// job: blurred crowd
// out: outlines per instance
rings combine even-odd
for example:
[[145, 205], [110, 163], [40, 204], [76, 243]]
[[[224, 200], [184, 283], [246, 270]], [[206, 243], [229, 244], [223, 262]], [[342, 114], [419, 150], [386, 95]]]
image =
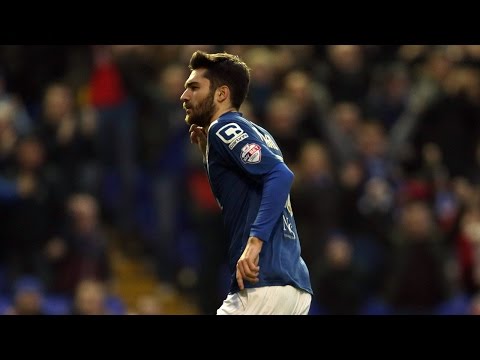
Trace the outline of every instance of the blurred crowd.
[[[189, 140], [180, 97], [189, 74], [188, 61], [195, 50], [236, 53], [252, 68], [250, 92], [241, 110], [246, 117], [271, 131], [295, 175], [291, 198], [304, 258], [310, 270], [315, 295], [311, 314], [480, 314], [480, 45], [172, 45], [0, 46], [0, 291], [4, 300], [3, 313], [49, 313], [38, 300], [46, 295], [53, 304], [57, 295], [73, 300], [65, 313], [125, 313], [108, 289], [113, 277], [109, 250], [113, 240], [135, 245], [124, 247], [152, 265], [157, 281], [194, 300], [203, 314], [214, 313], [227, 293], [229, 279], [226, 269], [227, 246], [219, 209], [211, 193], [202, 162]], [[156, 308], [153, 299], [139, 299], [146, 314]]]

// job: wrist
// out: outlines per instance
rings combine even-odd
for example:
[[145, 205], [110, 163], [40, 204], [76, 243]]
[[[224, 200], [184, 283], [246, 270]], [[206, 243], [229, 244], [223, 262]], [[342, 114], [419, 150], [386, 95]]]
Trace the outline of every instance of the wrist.
[[249, 243], [252, 245], [254, 245], [262, 247], [263, 245], [263, 241], [259, 238], [255, 236], [250, 236], [248, 240], [248, 244]]

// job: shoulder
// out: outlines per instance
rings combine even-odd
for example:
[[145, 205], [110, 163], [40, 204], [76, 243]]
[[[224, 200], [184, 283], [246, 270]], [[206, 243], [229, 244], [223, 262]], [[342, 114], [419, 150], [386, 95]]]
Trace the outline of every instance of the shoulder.
[[219, 141], [225, 144], [230, 144], [234, 141], [240, 141], [250, 136], [252, 129], [247, 120], [240, 118], [231, 117], [233, 118], [222, 118], [213, 122], [210, 126], [208, 131], [210, 140]]

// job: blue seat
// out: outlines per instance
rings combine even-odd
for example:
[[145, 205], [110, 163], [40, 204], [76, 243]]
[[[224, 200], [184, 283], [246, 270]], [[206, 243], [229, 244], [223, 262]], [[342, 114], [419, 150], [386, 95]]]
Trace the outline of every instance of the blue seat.
[[71, 310], [72, 301], [70, 297], [62, 295], [45, 295], [42, 304], [42, 308], [45, 314], [50, 315], [65, 315], [70, 314]]
[[0, 315], [5, 315], [5, 313], [7, 310], [12, 304], [12, 299], [8, 296], [4, 295], [0, 295]]
[[372, 297], [367, 300], [361, 308], [359, 312], [360, 315], [389, 315], [393, 314], [393, 312], [389, 305], [387, 304], [382, 300], [375, 297]]
[[468, 314], [469, 307], [470, 303], [470, 298], [465, 294], [459, 294], [445, 301], [435, 308], [433, 314], [438, 315], [464, 315]]
[[105, 302], [105, 305], [108, 313], [112, 315], [122, 315], [126, 314], [126, 309], [125, 305], [123, 301], [120, 297], [112, 295], [111, 295], [109, 296], [108, 296]]

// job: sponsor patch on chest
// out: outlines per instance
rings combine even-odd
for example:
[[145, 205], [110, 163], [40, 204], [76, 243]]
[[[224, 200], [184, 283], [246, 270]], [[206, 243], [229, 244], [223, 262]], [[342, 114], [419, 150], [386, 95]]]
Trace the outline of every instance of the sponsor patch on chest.
[[261, 146], [257, 144], [253, 143], [249, 143], [242, 147], [240, 155], [243, 162], [249, 164], [255, 164], [260, 162], [261, 160]]

